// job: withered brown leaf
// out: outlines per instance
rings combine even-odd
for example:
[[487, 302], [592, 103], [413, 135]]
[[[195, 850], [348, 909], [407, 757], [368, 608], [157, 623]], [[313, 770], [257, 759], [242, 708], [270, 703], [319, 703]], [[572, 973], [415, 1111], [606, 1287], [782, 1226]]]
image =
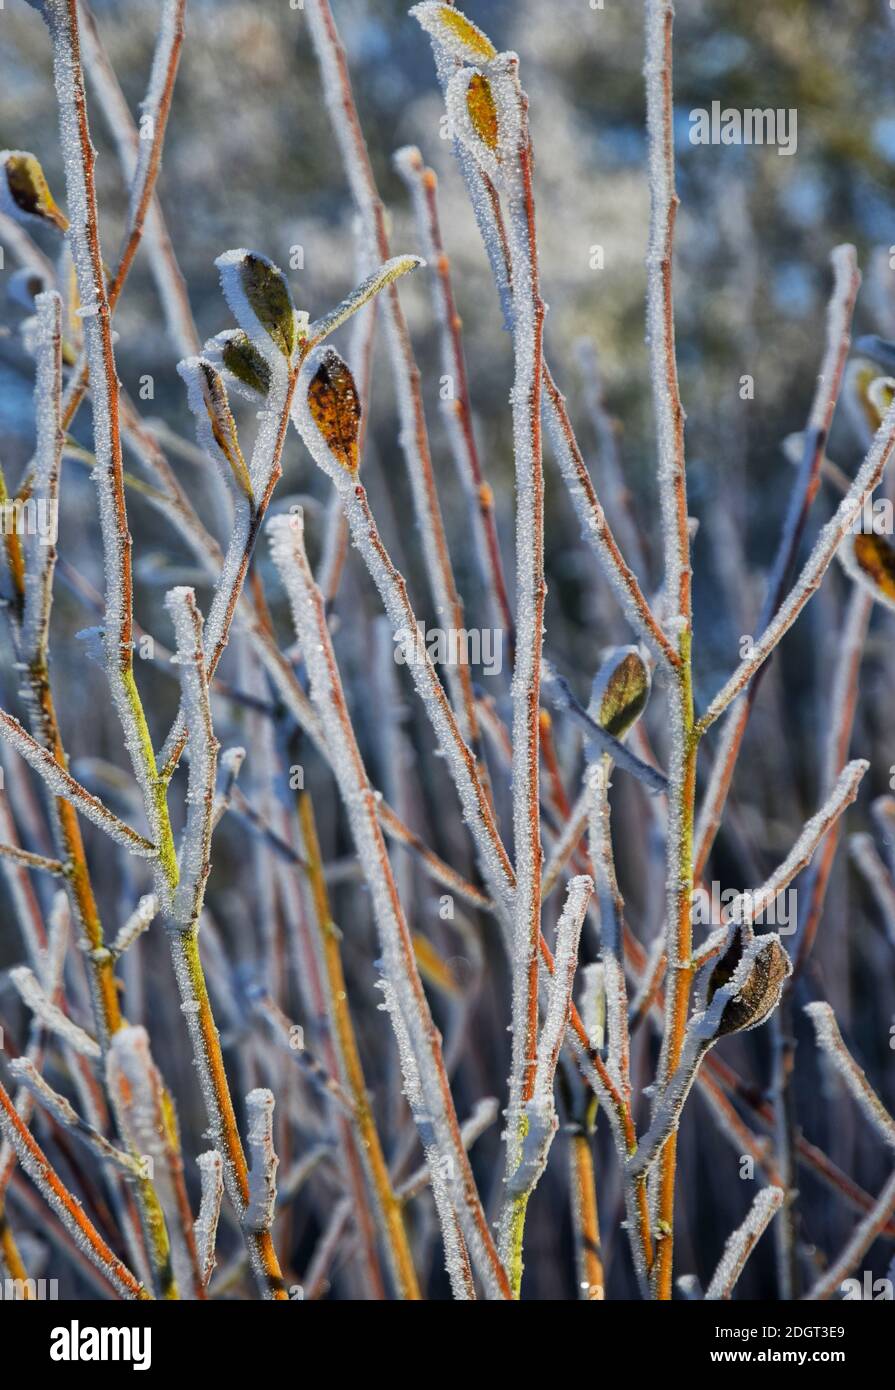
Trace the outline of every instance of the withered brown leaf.
[[200, 365], [203, 394], [206, 408], [215, 442], [226, 460], [242, 492], [248, 497], [252, 497], [252, 488], [248, 469], [239, 443], [236, 424], [230, 406], [225, 387], [219, 375], [210, 363], [202, 361]]
[[[720, 1036], [754, 1028], [763, 1022], [778, 1004], [783, 985], [791, 970], [789, 958], [776, 937], [770, 937], [755, 953], [748, 976], [736, 995], [729, 1000], [722, 1012], [716, 1035]], [[734, 942], [715, 969], [722, 974], [730, 964], [729, 957], [735, 946]], [[719, 983], [714, 989], [726, 987]]]
[[307, 396], [310, 413], [328, 448], [342, 468], [354, 475], [359, 467], [358, 439], [361, 416], [360, 400], [351, 370], [336, 350], [327, 346], [310, 383]]

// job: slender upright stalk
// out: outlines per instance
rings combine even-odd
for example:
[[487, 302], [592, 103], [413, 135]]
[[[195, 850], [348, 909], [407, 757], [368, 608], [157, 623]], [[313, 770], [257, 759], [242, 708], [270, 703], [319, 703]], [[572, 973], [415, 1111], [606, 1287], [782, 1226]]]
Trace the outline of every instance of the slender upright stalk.
[[310, 795], [305, 794], [300, 798], [299, 811], [309, 880], [314, 901], [316, 921], [327, 982], [327, 1005], [337, 1046], [343, 1082], [352, 1099], [353, 1118], [357, 1130], [362, 1158], [374, 1196], [380, 1227], [396, 1286], [402, 1299], [418, 1300], [421, 1296], [400, 1202], [394, 1192], [366, 1087], [362, 1063], [349, 1007], [339, 944], [340, 932], [332, 920]]
[[[444, 625], [459, 631], [463, 629], [463, 608], [453, 572], [432, 464], [418, 368], [397, 290], [393, 285], [387, 293], [382, 306], [400, 420], [400, 443], [407, 468], [415, 512], [422, 535], [424, 560], [433, 602]], [[371, 253], [386, 262], [390, 254], [385, 211], [379, 195], [354, 100], [346, 57], [328, 0], [307, 0], [305, 9], [332, 126]], [[465, 740], [475, 752], [480, 738], [469, 667], [464, 661], [448, 665], [446, 672], [452, 700]]]
[[23, 1167], [84, 1253], [121, 1297], [132, 1299], [148, 1299], [152, 1296], [137, 1280], [131, 1272], [114, 1254], [85, 1214], [81, 1203], [73, 1197], [19, 1116], [10, 1096], [0, 1083], [0, 1128], [15, 1150]]
[[[672, 0], [646, 0], [646, 80], [651, 208], [647, 274], [647, 320], [658, 456], [658, 480], [664, 544], [665, 629], [672, 633], [678, 660], [670, 673], [668, 693], [671, 726], [666, 857], [667, 897], [666, 948], [668, 983], [666, 994], [665, 1028], [657, 1078], [657, 1096], [661, 1096], [680, 1062], [687, 1022], [693, 973], [691, 959], [692, 944], [693, 832], [697, 745], [694, 727], [691, 652], [692, 627], [690, 558], [684, 444], [684, 416], [677, 376], [673, 304], [673, 239], [678, 198], [675, 190], [672, 73]], [[671, 1299], [676, 1151], [676, 1136], [672, 1136], [661, 1157], [656, 1189], [657, 1255], [653, 1273], [653, 1295], [664, 1300]]]
[[419, 1129], [442, 1222], [455, 1296], [464, 1297], [465, 1280], [461, 1273], [464, 1252], [457, 1248], [451, 1212], [455, 1214], [489, 1298], [507, 1298], [511, 1291], [483, 1211], [462, 1138], [442, 1058], [440, 1043], [418, 973], [411, 937], [397, 894], [394, 878], [374, 805], [372, 793], [349, 716], [326, 622], [322, 596], [313, 581], [304, 549], [300, 515], [274, 519], [271, 528], [274, 559], [289, 594], [291, 609], [311, 680], [312, 697], [334, 754], [333, 765], [365, 875], [370, 885], [383, 954], [386, 1003], [397, 1036], [407, 1092]]

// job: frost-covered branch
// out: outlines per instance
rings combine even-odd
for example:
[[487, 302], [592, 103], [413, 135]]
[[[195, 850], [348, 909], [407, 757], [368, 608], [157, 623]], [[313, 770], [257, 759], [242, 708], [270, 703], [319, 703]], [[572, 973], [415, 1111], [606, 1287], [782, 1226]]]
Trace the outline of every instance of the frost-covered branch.
[[852, 859], [868, 886], [883, 919], [890, 941], [895, 945], [895, 884], [887, 866], [877, 850], [872, 837], [868, 833], [853, 834], [849, 841], [849, 851]]
[[[474, 1110], [467, 1120], [462, 1123], [461, 1128], [462, 1139], [467, 1150], [471, 1149], [479, 1137], [497, 1120], [499, 1113], [499, 1103], [495, 1097], [488, 1097], [477, 1102]], [[430, 1178], [429, 1169], [424, 1163], [395, 1190], [395, 1196], [403, 1205], [428, 1188]]]
[[551, 666], [544, 662], [543, 681], [549, 698], [556, 706], [565, 710], [581, 728], [589, 742], [601, 753], [609, 756], [614, 763], [641, 781], [651, 793], [667, 792], [668, 781], [665, 775], [657, 768], [639, 758], [618, 739], [598, 724], [576, 699], [564, 678], [558, 675]]
[[[545, 597], [543, 468], [541, 432], [542, 351], [544, 306], [540, 296], [527, 98], [518, 80], [518, 60], [512, 54], [489, 61], [486, 71], [462, 66], [450, 79], [444, 92], [448, 117], [457, 136], [499, 189], [507, 207], [507, 240], [513, 296], [514, 381], [511, 396], [516, 499], [516, 655], [512, 684], [512, 807], [516, 885], [513, 907], [512, 991], [512, 1056], [508, 1112], [506, 1173], [509, 1193], [524, 1162], [526, 1111], [533, 1098], [537, 1043], [542, 854], [540, 828], [540, 689]], [[501, 1254], [508, 1265], [517, 1298], [521, 1274], [521, 1239], [526, 1207], [519, 1200], [513, 1224], [502, 1225]]]
[[272, 1091], [265, 1088], [255, 1088], [246, 1098], [248, 1121], [247, 1137], [250, 1156], [249, 1200], [244, 1219], [247, 1228], [256, 1232], [269, 1232], [273, 1222], [276, 1205], [276, 1173], [279, 1161], [273, 1146], [273, 1113], [275, 1102]]
[[[554, 455], [568, 488], [585, 536], [633, 629], [670, 665], [677, 664], [677, 651], [664, 633], [623, 556], [602, 509], [575, 436], [566, 403], [545, 361], [542, 365], [544, 417]], [[454, 129], [453, 148], [490, 263], [508, 330], [514, 318], [512, 274], [509, 238], [495, 181]], [[432, 38], [437, 75], [446, 98], [449, 82], [463, 63], [481, 65], [483, 72], [498, 55], [491, 41], [460, 12], [442, 3], [417, 4], [411, 12]]]
[[805, 1301], [823, 1301], [832, 1297], [841, 1290], [843, 1282], [860, 1263], [874, 1242], [882, 1233], [895, 1211], [895, 1172], [881, 1191], [876, 1202], [852, 1233], [840, 1256], [832, 1262], [804, 1296]]
[[565, 904], [557, 926], [554, 965], [538, 1046], [532, 1099], [537, 1104], [547, 1105], [551, 1103], [555, 1073], [569, 1020], [578, 959], [578, 950], [582, 925], [594, 886], [593, 880], [586, 874], [570, 880]]
[[201, 1187], [200, 1210], [193, 1227], [199, 1264], [199, 1271], [203, 1286], [207, 1289], [214, 1271], [217, 1231], [224, 1189], [221, 1154], [216, 1150], [210, 1150], [198, 1156], [196, 1161], [200, 1171]]
[[106, 832], [113, 840], [138, 856], [153, 858], [158, 854], [158, 847], [122, 821], [97, 798], [73, 778], [56, 760], [52, 754], [33, 739], [16, 718], [0, 710], [0, 738], [10, 744], [41, 777], [55, 797], [69, 801], [83, 815]]
[[685, 1035], [679, 1062], [656, 1107], [649, 1127], [628, 1164], [629, 1175], [636, 1177], [646, 1173], [675, 1135], [683, 1107], [705, 1055], [722, 1037], [734, 1032], [747, 1031], [765, 1022], [779, 1002], [782, 989], [793, 967], [776, 934], [770, 933], [757, 937], [750, 937], [751, 928], [736, 925], [732, 930], [731, 944], [717, 969], [723, 982], [715, 985], [715, 974], [707, 981], [707, 1003], [691, 1019]]
[[[825, 351], [803, 442], [799, 473], [791, 495], [763, 606], [756, 625], [758, 632], [763, 634], [784, 600], [812, 502], [816, 494], [818, 476], [839, 394], [850, 344], [851, 321], [860, 281], [854, 246], [837, 246], [830, 255], [835, 279], [827, 311]], [[749, 717], [760, 685], [759, 675], [726, 719], [702, 803], [696, 830], [695, 875], [701, 876], [720, 824]]]
[[104, 1162], [109, 1162], [131, 1177], [141, 1174], [141, 1164], [137, 1159], [118, 1149], [88, 1122], [81, 1117], [66, 1097], [55, 1091], [41, 1075], [34, 1063], [28, 1057], [20, 1057], [9, 1063], [10, 1074], [30, 1091], [59, 1124], [71, 1130]]
[[[382, 309], [400, 420], [399, 441], [406, 464], [415, 514], [421, 535], [421, 548], [433, 602], [445, 625], [457, 631], [464, 629], [463, 608], [454, 577], [432, 465], [419, 375], [408, 328], [396, 289], [393, 285], [383, 298]], [[390, 252], [385, 213], [379, 194], [355, 105], [347, 62], [328, 0], [307, 0], [305, 9], [329, 117], [371, 256], [387, 262]], [[478, 723], [468, 665], [462, 662], [447, 665], [446, 672], [452, 701], [465, 741], [474, 749], [478, 741]]]
[[698, 722], [699, 733], [705, 732], [750, 681], [795, 622], [810, 599], [819, 587], [828, 568], [866, 502], [880, 483], [895, 446], [895, 403], [888, 409], [875, 435], [870, 450], [852, 482], [847, 494], [821, 532], [792, 590], [751, 650], [713, 698]]
[[844, 1043], [833, 1011], [829, 1004], [818, 1001], [805, 1006], [805, 1012], [813, 1022], [818, 1046], [835, 1069], [865, 1116], [890, 1148], [895, 1148], [895, 1122], [870, 1084], [865, 1074], [852, 1057]]
[[188, 728], [190, 757], [187, 796], [187, 817], [179, 859], [180, 875], [173, 902], [172, 917], [187, 929], [198, 920], [210, 867], [210, 852], [218, 749], [219, 745], [213, 731], [203, 640], [203, 623], [192, 588], [176, 588], [168, 592], [166, 604], [175, 628], [177, 660], [181, 676], [184, 710]]
[[554, 1083], [557, 1065], [570, 1015], [581, 928], [593, 888], [593, 880], [584, 874], [571, 880], [565, 905], [557, 926], [556, 953], [531, 1082], [523, 1090], [519, 1151], [506, 1177], [506, 1192], [499, 1222], [500, 1252], [512, 1282], [514, 1297], [519, 1298], [523, 1269], [523, 1240], [525, 1216], [528, 1202], [545, 1169], [558, 1121], [554, 1098]]
[[0, 857], [8, 858], [25, 867], [44, 871], [59, 877], [65, 873], [65, 866], [59, 861], [40, 854], [24, 850], [20, 846], [3, 843], [0, 846]]
[[726, 1240], [724, 1252], [704, 1296], [708, 1302], [729, 1299], [751, 1253], [760, 1238], [783, 1203], [785, 1196], [783, 1188], [772, 1186], [763, 1189], [757, 1194], [744, 1222]]
[[101, 1055], [100, 1045], [82, 1029], [58, 1007], [48, 995], [30, 968], [26, 966], [19, 966], [10, 971], [9, 977], [23, 1001], [49, 1031], [62, 1039], [79, 1054], [87, 1058], [98, 1059]]
[[8, 1093], [0, 1083], [0, 1129], [13, 1147], [23, 1168], [61, 1221], [81, 1252], [85, 1255], [121, 1297], [129, 1299], [144, 1299], [152, 1297], [112, 1251], [84, 1212], [82, 1204], [74, 1198], [20, 1118]]
[[461, 322], [454, 296], [449, 260], [442, 238], [437, 199], [437, 178], [433, 169], [425, 167], [421, 152], [413, 146], [397, 151], [393, 161], [411, 194], [416, 225], [423, 256], [429, 268], [433, 302], [438, 325], [442, 375], [452, 386], [449, 394], [442, 393], [442, 407], [449, 443], [464, 496], [473, 542], [473, 549], [485, 592], [489, 595], [494, 618], [505, 628], [511, 650], [515, 649], [515, 623], [508, 595], [495, 516], [493, 492], [485, 479], [476, 442]]
[[[691, 567], [684, 436], [684, 413], [679, 390], [675, 343], [673, 288], [674, 228], [679, 201], [675, 187], [672, 33], [674, 12], [671, 0], [645, 0], [645, 75], [651, 227], [647, 254], [647, 330], [657, 449], [657, 473], [664, 551], [663, 603], [665, 622], [678, 658], [669, 677], [668, 698], [670, 752], [666, 854], [666, 929], [667, 984], [664, 1031], [656, 1081], [657, 1097], [665, 1096], [684, 1054], [691, 985], [693, 855], [692, 850], [697, 741], [693, 728]], [[673, 1139], [663, 1150], [657, 1182], [657, 1218], [666, 1236], [659, 1245], [653, 1285], [657, 1298], [671, 1299], [676, 1145]], [[655, 1101], [654, 1120], [663, 1102]]]
[[248, 1224], [247, 1213], [250, 1203], [249, 1171], [241, 1141], [199, 954], [199, 924], [210, 863], [218, 743], [213, 732], [208, 695], [207, 648], [203, 640], [203, 627], [192, 590], [181, 588], [170, 591], [167, 602], [175, 628], [182, 683], [182, 706], [188, 727], [190, 754], [186, 823], [181, 854], [181, 875], [166, 923], [176, 977], [210, 1124], [211, 1139], [223, 1158], [225, 1186], [243, 1230], [253, 1269], [267, 1298], [286, 1298], [269, 1229], [259, 1230]]
[[[162, 153], [183, 41], [185, 0], [164, 0], [160, 30], [154, 53], [146, 97], [141, 105], [141, 134], [137, 138], [126, 103], [119, 140], [130, 144], [128, 136], [133, 135], [136, 151], [133, 170], [128, 173], [131, 181], [126, 231], [115, 272], [108, 284], [109, 310], [114, 310], [139, 248], [147, 223], [151, 222], [156, 245], [161, 231], [160, 214], [154, 202], [155, 187], [160, 170]], [[63, 418], [67, 429], [89, 384], [89, 365], [84, 361], [76, 369], [67, 388]], [[105, 60], [93, 18], [82, 4], [85, 15], [85, 52], [92, 52], [98, 68]], [[105, 80], [117, 86], [117, 81], [108, 67]], [[164, 300], [168, 302], [170, 278], [166, 274]], [[157, 252], [150, 257], [154, 266], [159, 260]], [[187, 311], [186, 317], [192, 332], [191, 316]], [[183, 314], [178, 303], [178, 315]]]
[[840, 774], [828, 798], [816, 814], [806, 822], [788, 855], [769, 878], [758, 889], [750, 890], [734, 899], [727, 911], [728, 920], [752, 923], [760, 919], [776, 898], [811, 861], [821, 840], [856, 798], [861, 781], [869, 767], [869, 762], [858, 759], [848, 764]]
[[[150, 140], [142, 141], [126, 97], [123, 93], [92, 14], [85, 0], [79, 0], [83, 60], [97, 101], [113, 139], [119, 163], [132, 194], [131, 207], [140, 208], [147, 187], [153, 187], [158, 170], [157, 157], [145, 145], [161, 150], [181, 43], [182, 0], [165, 0], [143, 114], [161, 116], [162, 129], [155, 119]], [[143, 242], [164, 314], [169, 335], [180, 357], [196, 352], [199, 342], [184, 278], [179, 267], [158, 199], [150, 196], [145, 208]], [[147, 176], [139, 194], [134, 198], [138, 169]]]
[[58, 533], [58, 496], [63, 437], [60, 419], [62, 374], [62, 300], [55, 291], [36, 296], [37, 322], [36, 375], [35, 382], [36, 445], [31, 495], [37, 507], [45, 506], [51, 530], [50, 545], [45, 537], [34, 534], [26, 539], [25, 556], [24, 598], [21, 626], [21, 655], [31, 673], [47, 666], [49, 627], [56, 553], [55, 538]]
[[[477, 1268], [491, 1297], [508, 1297], [509, 1289], [473, 1180], [442, 1061], [440, 1045], [418, 973], [409, 931], [399, 902], [373, 796], [349, 718], [325, 618], [322, 596], [315, 587], [304, 551], [302, 517], [275, 518], [269, 527], [274, 560], [289, 596], [294, 622], [310, 677], [312, 698], [332, 753], [333, 768], [348, 815], [354, 840], [372, 895], [385, 972], [386, 1002], [401, 1048], [401, 1061], [406, 1087], [431, 1172], [433, 1190], [444, 1222], [444, 1202], [456, 1215]], [[442, 1229], [448, 1252], [455, 1245], [450, 1224]], [[447, 1176], [443, 1159], [451, 1159]]]
[[158, 912], [160, 904], [155, 894], [147, 894], [141, 897], [136, 907], [119, 930], [108, 949], [113, 957], [118, 958], [131, 948], [139, 937], [148, 929]]
[[175, 1112], [150, 1051], [148, 1035], [142, 1027], [123, 1027], [113, 1037], [106, 1065], [108, 1089], [119, 1130], [144, 1170], [143, 1179], [151, 1175], [156, 1205], [149, 1208], [153, 1221], [147, 1240], [155, 1264], [164, 1258], [163, 1282], [170, 1264], [179, 1297], [203, 1297], [191, 1212], [186, 1192]]
[[[377, 588], [415, 686], [438, 739], [476, 845], [483, 874], [494, 899], [510, 908], [514, 885], [513, 871], [495, 824], [492, 807], [478, 774], [475, 756], [469, 748], [424, 644], [403, 576], [395, 568], [379, 534], [363, 485], [334, 449], [323, 432], [330, 416], [336, 420], [349, 415], [356, 395], [347, 367], [331, 349], [316, 349], [305, 362], [296, 399], [296, 421], [303, 440], [317, 463], [335, 484], [347, 516], [350, 532]], [[336, 752], [330, 743], [331, 759]]]
[[326, 1006], [342, 1084], [349, 1097], [349, 1109], [358, 1137], [357, 1147], [371, 1193], [377, 1221], [396, 1287], [401, 1298], [415, 1301], [420, 1298], [420, 1289], [399, 1199], [393, 1188], [374, 1115], [369, 1100], [360, 1049], [352, 1020], [340, 948], [340, 934], [331, 914], [312, 805], [309, 794], [304, 794], [300, 802], [299, 813], [315, 922], [323, 968]]

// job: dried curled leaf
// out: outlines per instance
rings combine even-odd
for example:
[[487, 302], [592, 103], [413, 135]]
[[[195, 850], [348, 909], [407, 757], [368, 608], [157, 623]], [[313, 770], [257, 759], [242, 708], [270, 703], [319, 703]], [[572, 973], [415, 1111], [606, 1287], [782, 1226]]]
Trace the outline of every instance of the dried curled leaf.
[[361, 415], [361, 406], [353, 376], [347, 364], [335, 350], [329, 347], [322, 352], [320, 361], [308, 388], [307, 398], [310, 414], [330, 452], [342, 468], [352, 475], [358, 471], [358, 438]]
[[706, 988], [706, 1006], [711, 1002], [718, 990], [728, 985], [741, 961], [745, 945], [754, 938], [752, 928], [736, 922], [731, 928], [724, 951], [720, 954], [711, 970]]
[[1, 157], [5, 175], [3, 200], [12, 216], [31, 217], [51, 224], [63, 233], [67, 231], [70, 222], [55, 202], [39, 161], [33, 154], [23, 151], [5, 151]]
[[478, 136], [490, 150], [497, 151], [499, 140], [499, 126], [497, 109], [489, 79], [477, 72], [471, 76], [466, 93], [467, 108], [473, 128]]
[[862, 531], [848, 536], [840, 551], [842, 562], [849, 574], [879, 602], [895, 610], [895, 547], [888, 538], [873, 531]]
[[614, 738], [622, 738], [639, 718], [648, 702], [651, 683], [650, 672], [638, 648], [633, 646], [614, 650], [604, 663], [595, 679], [591, 705], [591, 716]]
[[771, 934], [748, 941], [748, 928], [738, 923], [732, 930], [730, 944], [712, 972], [707, 993], [707, 1001], [710, 1005], [718, 994], [727, 997], [715, 1029], [715, 1037], [752, 1029], [762, 1024], [778, 1004], [784, 983], [791, 972], [791, 962], [778, 937]]
[[251, 498], [252, 490], [249, 473], [239, 442], [236, 424], [225, 388], [220, 376], [211, 364], [204, 360], [200, 360], [199, 367], [203, 396], [214, 440], [230, 468], [239, 488], [247, 497]]
[[497, 51], [485, 33], [462, 13], [448, 3], [434, 3], [430, 1], [413, 6], [410, 12], [417, 20], [423, 29], [439, 42], [454, 56], [464, 62], [477, 61], [490, 61], [497, 56]]
[[262, 396], [266, 396], [269, 392], [271, 378], [269, 366], [246, 333], [241, 330], [236, 330], [223, 337], [221, 356], [224, 367], [239, 381]]

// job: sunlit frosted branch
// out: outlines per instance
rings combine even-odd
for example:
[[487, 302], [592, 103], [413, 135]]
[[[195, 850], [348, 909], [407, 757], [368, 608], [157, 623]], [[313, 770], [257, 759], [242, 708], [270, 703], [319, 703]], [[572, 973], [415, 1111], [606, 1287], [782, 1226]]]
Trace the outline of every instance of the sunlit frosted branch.
[[778, 1187], [768, 1187], [761, 1190], [756, 1196], [744, 1222], [727, 1239], [724, 1252], [705, 1294], [705, 1300], [710, 1301], [729, 1299], [751, 1253], [763, 1233], [783, 1203], [785, 1195], [784, 1190]]
[[[447, 1194], [490, 1295], [505, 1298], [509, 1290], [472, 1177], [442, 1061], [440, 1046], [418, 974], [408, 927], [399, 902], [370, 787], [349, 718], [325, 619], [322, 597], [314, 585], [304, 550], [301, 516], [274, 519], [270, 527], [273, 557], [289, 596], [293, 617], [311, 682], [312, 697], [332, 754], [333, 769], [344, 801], [358, 853], [370, 887], [380, 938], [387, 989], [387, 1003], [401, 1048], [401, 1067], [432, 1175], [433, 1189]], [[451, 1158], [451, 1174], [447, 1179], [439, 1157]], [[453, 1231], [447, 1226], [443, 1235], [449, 1252], [453, 1243]]]
[[890, 1147], [895, 1148], [895, 1122], [871, 1086], [865, 1074], [852, 1057], [844, 1043], [832, 1009], [828, 1003], [817, 1001], [804, 1007], [814, 1026], [817, 1043], [829, 1061], [833, 1065], [866, 1118]]
[[151, 1297], [130, 1271], [112, 1252], [84, 1212], [82, 1205], [70, 1193], [18, 1115], [12, 1101], [4, 1087], [0, 1083], [0, 1128], [15, 1150], [22, 1166], [75, 1241], [79, 1250], [91, 1261], [122, 1298], [143, 1299]]
[[143, 857], [154, 858], [158, 852], [157, 847], [122, 821], [98, 799], [65, 771], [50, 753], [33, 739], [14, 717], [0, 710], [0, 736], [14, 748], [43, 779], [54, 796], [70, 801], [80, 813], [104, 830], [111, 838], [132, 852]]

